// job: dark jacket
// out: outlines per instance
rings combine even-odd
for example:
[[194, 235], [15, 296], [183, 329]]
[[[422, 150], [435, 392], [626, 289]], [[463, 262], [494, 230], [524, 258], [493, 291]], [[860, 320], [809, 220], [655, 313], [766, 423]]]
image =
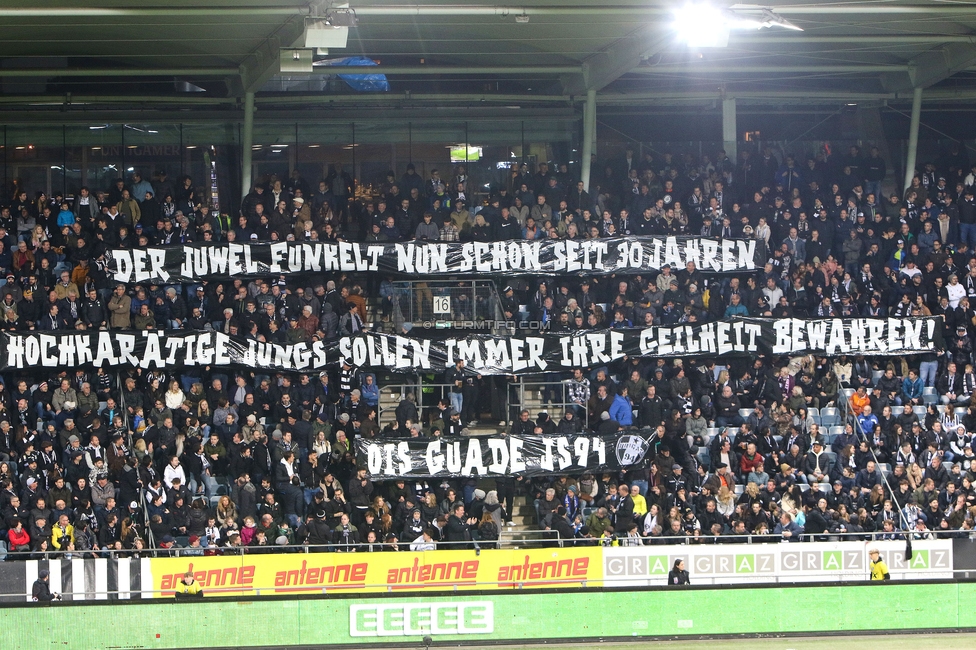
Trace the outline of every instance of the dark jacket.
[[[451, 542], [462, 542], [470, 540], [471, 536], [471, 526], [465, 521], [453, 514], [448, 517], [445, 529], [446, 537], [446, 541]], [[455, 549], [460, 548], [460, 546], [451, 546]]]
[[33, 599], [39, 602], [48, 602], [54, 600], [54, 596], [50, 590], [49, 582], [39, 579], [34, 582], [32, 589], [32, 595]]
[[672, 586], [686, 585], [690, 584], [690, 580], [688, 571], [684, 570], [672, 569], [668, 575], [668, 584]]
[[626, 532], [634, 521], [634, 503], [632, 497], [628, 496], [620, 501], [617, 507], [614, 529], [616, 531]]

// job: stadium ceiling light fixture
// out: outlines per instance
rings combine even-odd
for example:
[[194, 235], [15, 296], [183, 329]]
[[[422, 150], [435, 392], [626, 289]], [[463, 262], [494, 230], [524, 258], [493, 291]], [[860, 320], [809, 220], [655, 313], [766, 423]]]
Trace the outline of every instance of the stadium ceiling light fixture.
[[706, 2], [689, 2], [675, 10], [673, 27], [679, 39], [691, 47], [727, 47], [731, 30], [762, 29], [776, 26], [796, 31], [804, 31], [799, 27], [769, 9], [756, 7], [761, 12], [756, 16], [746, 15], [737, 13], [728, 8], [718, 7]]

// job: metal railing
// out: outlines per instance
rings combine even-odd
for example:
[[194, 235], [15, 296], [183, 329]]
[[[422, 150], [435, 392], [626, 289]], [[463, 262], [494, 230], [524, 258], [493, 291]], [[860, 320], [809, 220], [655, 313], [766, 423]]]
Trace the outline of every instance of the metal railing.
[[[217, 551], [223, 556], [264, 555], [274, 553], [353, 553], [386, 551], [390, 545], [382, 541], [371, 542], [361, 541], [355, 544], [333, 543], [304, 543], [279, 545], [272, 542], [262, 545], [247, 545], [206, 547], [175, 546], [168, 548], [157, 546], [148, 546], [140, 550], [130, 549], [117, 550], [111, 549], [63, 551], [8, 551], [0, 556], [0, 561], [54, 560], [155, 558], [164, 557], [188, 558], [205, 556], [207, 551]], [[441, 541], [431, 542], [437, 550], [471, 549], [475, 551], [522, 548], [518, 540], [482, 540], [475, 529], [471, 540], [459, 541]], [[410, 551], [415, 539], [397, 540], [396, 545], [400, 551]]]
[[[425, 281], [399, 281], [393, 283], [393, 318], [397, 331], [402, 331], [405, 324], [426, 329], [446, 329], [454, 327], [473, 329], [472, 323], [502, 320], [501, 304], [493, 280], [429, 280]], [[486, 327], [485, 331], [494, 333], [497, 327]]]
[[[666, 553], [668, 548], [720, 544], [800, 544], [812, 542], [884, 542], [965, 539], [976, 541], [976, 531], [964, 529], [932, 530], [924, 532], [897, 530], [893, 532], [845, 532], [801, 533], [791, 539], [771, 531], [765, 534], [754, 533], [713, 535], [704, 533], [696, 535], [690, 534], [650, 536], [642, 535], [638, 538], [618, 536], [612, 538], [588, 537], [563, 538], [556, 530], [534, 529], [521, 529], [516, 532], [521, 538], [505, 538], [510, 533], [503, 526], [499, 540], [481, 540], [476, 531], [471, 540], [430, 542], [436, 550], [514, 550], [537, 547], [600, 546], [626, 547], [631, 546], [654, 546]], [[8, 561], [74, 559], [115, 559], [164, 557], [202, 557], [208, 549], [203, 546], [195, 548], [176, 546], [170, 548], [155, 547], [139, 550], [52, 551], [8, 552], [1, 559]], [[234, 556], [274, 554], [342, 553], [382, 552], [390, 545], [379, 541], [372, 543], [361, 541], [357, 544], [325, 543], [277, 544], [216, 547], [221, 556]], [[398, 539], [396, 545], [400, 551], [409, 551], [416, 539]], [[641, 543], [628, 544], [629, 539], [639, 539]]]
[[[523, 408], [533, 414], [546, 411], [557, 425], [566, 409], [574, 409], [576, 417], [584, 431], [589, 425], [587, 405], [573, 403], [569, 395], [569, 380], [550, 381], [544, 376], [519, 376], [515, 382], [510, 382], [504, 391], [494, 396], [504, 402], [500, 408], [507, 415], [506, 420], [515, 420]], [[426, 381], [423, 375], [400, 376], [400, 381], [381, 384], [378, 420], [384, 425], [393, 420], [396, 407], [408, 392], [415, 395], [422, 422], [429, 422], [430, 409], [435, 408], [438, 401], [443, 399], [449, 403], [453, 385], [440, 382]], [[489, 408], [489, 404], [480, 404], [472, 419], [477, 420], [483, 411]], [[469, 395], [465, 394], [464, 399], [469, 399]]]
[[578, 404], [569, 399], [569, 379], [554, 381], [548, 380], [544, 377], [520, 376], [517, 388], [518, 403], [510, 406], [519, 411], [526, 409], [531, 413], [544, 411], [548, 413], [551, 419], [557, 424], [566, 410], [572, 409], [575, 413], [575, 419], [579, 422], [579, 426], [584, 430], [589, 428], [588, 408], [586, 404]]
[[381, 383], [379, 389], [380, 394], [377, 411], [377, 421], [383, 426], [395, 419], [394, 413], [401, 400], [405, 398], [408, 393], [412, 393], [417, 399], [418, 411], [420, 407], [420, 397], [422, 393], [422, 383], [420, 375], [404, 375], [399, 377], [400, 381], [393, 383]]
[[[641, 543], [632, 546], [653, 546], [657, 548], [664, 548], [694, 545], [729, 544], [791, 544], [815, 542], [829, 542], [856, 541], [871, 542], [894, 541], [898, 542], [932, 540], [967, 539], [976, 540], [976, 531], [964, 529], [939, 529], [922, 532], [898, 530], [888, 533], [882, 531], [862, 532], [846, 532], [800, 533], [796, 537], [788, 538], [771, 530], [767, 533], [723, 534], [718, 536], [702, 533], [697, 535], [685, 534], [680, 535], [640, 536]], [[574, 545], [600, 545], [600, 538], [560, 538], [556, 531], [534, 530], [519, 533], [537, 533], [563, 547]], [[626, 537], [616, 537], [618, 547], [627, 547]]]
[[853, 393], [843, 392], [844, 397], [842, 401], [845, 414], [844, 421], [851, 423], [859, 441], [866, 442], [876, 466], [876, 470], [880, 475], [888, 496], [891, 500], [898, 515], [899, 522], [903, 527], [908, 522], [904, 513], [902, 504], [898, 502], [897, 492], [890, 483], [888, 473], [879, 470], [882, 464], [879, 459], [875, 449], [858, 419], [854, 414]]
[[[616, 576], [611, 579], [595, 580], [572, 578], [547, 578], [543, 585], [531, 580], [514, 580], [509, 582], [489, 581], [466, 582], [463, 586], [457, 584], [433, 588], [420, 583], [405, 585], [392, 585], [384, 583], [356, 585], [355, 592], [385, 590], [389, 593], [416, 591], [458, 592], [474, 590], [513, 590], [567, 588], [573, 587], [599, 589], [603, 587], [592, 584], [612, 581], [614, 588], [645, 587], [653, 580], [664, 580], [666, 576]], [[693, 577], [695, 586], [751, 583], [777, 585], [823, 583], [854, 583], [871, 581], [869, 571], [851, 571], [842, 573], [824, 573], [808, 575], [801, 578], [789, 575], [764, 575], [760, 581], [753, 575], [743, 575], [736, 578], [726, 577]], [[126, 600], [141, 601], [171, 599], [173, 591], [151, 589], [109, 590], [93, 591], [59, 591], [62, 602], [88, 603], [94, 600]], [[242, 595], [269, 596], [281, 595], [278, 589], [272, 585], [254, 585], [245, 587], [220, 587], [206, 586], [201, 589], [208, 596], [238, 596]], [[953, 575], [941, 580], [976, 580], [976, 571], [969, 569], [946, 569], [938, 572]], [[303, 590], [305, 593], [316, 592], [323, 594], [348, 593], [351, 588], [340, 586], [322, 586]], [[31, 593], [6, 593], [0, 596], [0, 602], [23, 602], [31, 599]], [[906, 573], [896, 572], [892, 576], [910, 581], [928, 579], [925, 575], [913, 578]], [[191, 599], [194, 607], [199, 607], [201, 600]]]

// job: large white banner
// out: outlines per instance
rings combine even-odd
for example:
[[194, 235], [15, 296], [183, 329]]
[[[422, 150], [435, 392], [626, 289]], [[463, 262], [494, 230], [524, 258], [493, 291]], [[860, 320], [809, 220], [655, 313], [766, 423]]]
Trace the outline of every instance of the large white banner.
[[592, 275], [652, 272], [668, 265], [682, 270], [690, 262], [703, 272], [714, 273], [746, 272], [761, 268], [765, 259], [765, 245], [757, 249], [757, 240], [721, 240], [698, 237], [633, 236], [590, 240], [555, 240], [448, 243], [434, 242], [405, 242], [401, 243], [307, 242], [199, 244], [108, 251], [109, 276], [117, 282], [149, 282], [166, 283], [328, 272], [373, 272], [415, 275], [581, 274]]
[[912, 559], [905, 559], [906, 543], [902, 541], [834, 542], [785, 542], [765, 544], [718, 544], [617, 547], [604, 549], [604, 587], [630, 587], [664, 585], [676, 559], [683, 559], [692, 585], [859, 581], [870, 579], [869, 548], [877, 548], [888, 567], [892, 580], [953, 578], [953, 553], [951, 540], [914, 541]]
[[578, 367], [593, 367], [632, 357], [673, 357], [778, 354], [914, 354], [944, 349], [941, 317], [917, 318], [840, 318], [819, 320], [740, 318], [717, 322], [660, 327], [594, 330], [564, 333], [550, 332], [504, 336], [477, 334], [433, 340], [370, 331], [329, 343], [321, 340], [276, 344], [205, 330], [117, 330], [0, 332], [0, 370], [127, 365], [144, 369], [235, 365], [268, 371], [314, 372], [345, 361], [358, 368], [380, 368], [400, 372], [422, 369], [440, 372], [464, 360], [468, 374], [503, 375], [563, 371]]

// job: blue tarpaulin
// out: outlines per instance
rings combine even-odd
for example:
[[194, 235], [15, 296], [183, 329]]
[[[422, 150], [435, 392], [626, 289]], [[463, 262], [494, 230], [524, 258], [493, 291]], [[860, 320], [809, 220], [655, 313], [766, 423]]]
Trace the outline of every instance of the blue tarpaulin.
[[[363, 92], [381, 92], [390, 90], [388, 80], [384, 74], [344, 74], [338, 73], [337, 76], [355, 90]], [[346, 58], [316, 62], [315, 66], [375, 66], [377, 62], [365, 57], [348, 57]]]

